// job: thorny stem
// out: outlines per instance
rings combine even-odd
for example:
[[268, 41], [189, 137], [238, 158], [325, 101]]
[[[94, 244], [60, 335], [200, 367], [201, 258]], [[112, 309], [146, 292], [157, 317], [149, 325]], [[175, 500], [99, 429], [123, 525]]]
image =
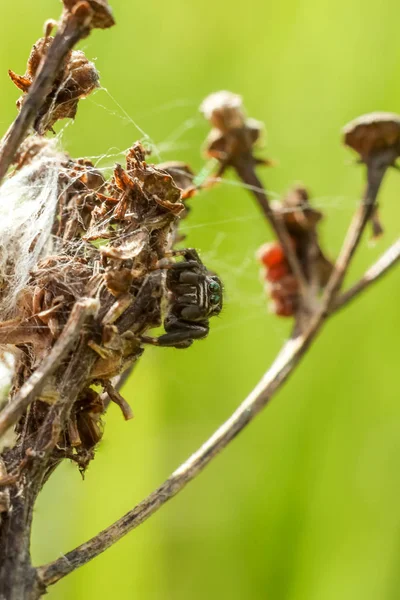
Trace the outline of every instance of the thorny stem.
[[74, 46], [89, 33], [87, 18], [83, 20], [74, 14], [70, 14], [56, 34], [49, 50], [35, 78], [20, 112], [4, 138], [0, 148], [0, 183], [7, 172], [21, 143], [22, 143], [47, 97], [50, 92], [65, 59]]
[[83, 299], [75, 304], [68, 320], [59, 338], [48, 355], [12, 400], [5, 407], [0, 413], [0, 437], [13, 425], [14, 425], [32, 402], [33, 402], [43, 389], [48, 378], [57, 368], [79, 338], [83, 327], [88, 318], [94, 315], [98, 309], [98, 301], [91, 299]]
[[266, 190], [255, 172], [255, 166], [256, 162], [252, 156], [244, 159], [235, 161], [233, 166], [239, 178], [246, 184], [247, 188], [255, 197], [260, 208], [274, 230], [284, 251], [286, 257], [293, 273], [299, 284], [301, 295], [306, 306], [309, 302], [309, 288], [300, 263], [297, 257], [287, 230], [282, 218], [271, 207]]
[[400, 240], [398, 240], [378, 261], [353, 288], [338, 298], [328, 315], [328, 307], [331, 302], [331, 297], [325, 297], [322, 307], [312, 319], [306, 332], [289, 340], [284, 346], [273, 364], [250, 394], [226, 422], [185, 462], [155, 491], [120, 519], [87, 542], [53, 562], [38, 568], [37, 572], [38, 578], [43, 586], [52, 585], [70, 573], [89, 562], [114, 544], [131, 531], [143, 523], [168, 501], [177, 494], [191, 481], [254, 419], [269, 402], [274, 394], [286, 381], [296, 368], [321, 329], [327, 317], [340, 309], [388, 272], [400, 259]]

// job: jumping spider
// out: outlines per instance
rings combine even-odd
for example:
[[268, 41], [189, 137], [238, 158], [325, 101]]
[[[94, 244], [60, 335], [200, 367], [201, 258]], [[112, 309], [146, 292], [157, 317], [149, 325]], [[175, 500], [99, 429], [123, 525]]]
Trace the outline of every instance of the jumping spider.
[[209, 318], [220, 313], [223, 301], [222, 294], [222, 284], [219, 278], [204, 266], [196, 250], [192, 249], [186, 249], [181, 251], [174, 251], [174, 255], [182, 255], [185, 260], [173, 264], [167, 269], [166, 286], [169, 293], [169, 300], [168, 311], [164, 321], [164, 328], [166, 333], [157, 338], [142, 336], [142, 342], [160, 346], [183, 348], [189, 347], [195, 339], [204, 339], [209, 333]]

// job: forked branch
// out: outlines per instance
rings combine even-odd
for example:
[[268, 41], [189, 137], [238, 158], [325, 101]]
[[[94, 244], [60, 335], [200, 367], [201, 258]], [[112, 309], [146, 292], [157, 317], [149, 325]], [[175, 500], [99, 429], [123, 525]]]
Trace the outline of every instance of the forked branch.
[[[120, 519], [93, 538], [55, 561], [37, 569], [39, 581], [44, 586], [52, 585], [70, 573], [89, 562], [118, 541], [128, 533], [143, 523], [168, 501], [176, 495], [191, 481], [200, 474], [207, 465], [256, 417], [295, 370], [323, 325], [328, 315], [327, 310], [331, 303], [331, 296], [325, 296], [323, 306], [313, 319], [305, 333], [291, 339], [285, 344], [273, 364], [249, 395], [227, 421], [186, 461], [156, 490]], [[330, 315], [342, 308], [384, 275], [400, 260], [400, 238], [389, 249], [366, 273], [362, 279], [347, 292], [338, 297], [331, 310]], [[337, 287], [331, 285], [331, 295]], [[339, 269], [333, 281], [337, 281]]]

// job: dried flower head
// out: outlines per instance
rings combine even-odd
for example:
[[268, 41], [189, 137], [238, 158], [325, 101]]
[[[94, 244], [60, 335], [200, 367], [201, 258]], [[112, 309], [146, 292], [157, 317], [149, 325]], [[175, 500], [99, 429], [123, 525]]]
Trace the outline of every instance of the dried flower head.
[[246, 119], [243, 108], [243, 102], [241, 96], [227, 91], [219, 91], [208, 96], [201, 105], [200, 110], [211, 125], [222, 132], [226, 132], [230, 130], [242, 128], [245, 124]]
[[366, 163], [375, 155], [380, 152], [392, 148], [394, 157], [400, 155], [400, 116], [394, 113], [380, 112], [375, 112], [358, 117], [345, 126], [343, 130], [345, 144], [360, 154], [362, 161]]
[[78, 10], [82, 5], [86, 5], [90, 10], [91, 14], [90, 27], [104, 29], [113, 26], [115, 23], [112, 13], [111, 8], [106, 0], [62, 0], [66, 14], [71, 14]]
[[[93, 449], [102, 436], [101, 417], [104, 408], [101, 395], [92, 386], [102, 386], [112, 400], [120, 406], [125, 419], [132, 418], [132, 412], [127, 404], [112, 387], [111, 379], [119, 375], [143, 354], [143, 344], [159, 340], [144, 335], [151, 329], [164, 323], [165, 332], [160, 344], [187, 347], [196, 339], [205, 337], [208, 332], [208, 319], [222, 304], [219, 280], [206, 269], [194, 251], [187, 251], [181, 265], [190, 271], [181, 281], [182, 269], [171, 258], [177, 227], [184, 208], [181, 191], [168, 171], [147, 163], [145, 149], [138, 142], [127, 153], [126, 168], [116, 164], [113, 177], [107, 182], [88, 159], [72, 160], [64, 155], [57, 155], [53, 213], [49, 213], [53, 227], [51, 246], [43, 247], [17, 296], [17, 319], [0, 324], [0, 340], [22, 348], [25, 375], [21, 382], [32, 373], [35, 364], [42, 360], [62, 335], [77, 304], [83, 298], [98, 298], [97, 312], [86, 332], [86, 340], [81, 349], [81, 362], [87, 366], [84, 382], [73, 405], [68, 419], [57, 440], [57, 452], [74, 458], [83, 470], [93, 456]], [[64, 363], [49, 380], [33, 404], [28, 421], [24, 418], [17, 424], [17, 433], [30, 434], [42, 427], [59, 396], [59, 380], [66, 367]], [[51, 143], [36, 135], [27, 140], [18, 156], [14, 178], [37, 165], [36, 179], [42, 175], [42, 163], [38, 164], [35, 152], [51, 151]], [[205, 312], [193, 305], [192, 286], [194, 281], [201, 287], [207, 281], [207, 299], [216, 301]], [[193, 176], [186, 166], [182, 183]], [[164, 276], [167, 267], [169, 275]]]
[[287, 229], [291, 235], [295, 236], [309, 233], [315, 231], [317, 224], [323, 219], [323, 214], [312, 207], [309, 201], [309, 192], [301, 185], [296, 185], [288, 192], [283, 201], [282, 204], [278, 203], [274, 204], [276, 209], [281, 209], [283, 213], [283, 218], [285, 222]]
[[350, 122], [343, 130], [345, 145], [353, 149], [360, 155], [361, 161], [367, 165], [367, 176], [368, 184], [365, 197], [366, 201], [371, 205], [370, 218], [374, 239], [383, 233], [383, 228], [380, 221], [376, 202], [379, 188], [387, 169], [394, 165], [396, 160], [400, 155], [400, 116], [394, 113], [376, 112], [361, 116]]
[[320, 246], [319, 237], [317, 227], [323, 218], [323, 213], [313, 208], [310, 203], [308, 190], [303, 185], [296, 185], [287, 194], [281, 204], [277, 202], [274, 206], [275, 210], [280, 211], [288, 232], [294, 242], [297, 255], [301, 264], [307, 280], [311, 280], [314, 272], [319, 288], [323, 288], [327, 282], [333, 270], [333, 264], [324, 254]]
[[[274, 203], [274, 210], [282, 219], [290, 236], [290, 240], [308, 283], [314, 282], [318, 290], [323, 289], [330, 277], [334, 267], [332, 262], [326, 258], [320, 246], [317, 227], [323, 217], [322, 213], [316, 210], [310, 205], [308, 192], [302, 185], [296, 185], [286, 196], [282, 201]], [[299, 284], [294, 276], [283, 249], [279, 241], [262, 245], [256, 256], [263, 266], [262, 277], [266, 282], [265, 289], [272, 301], [271, 308], [278, 316], [290, 317], [295, 315], [300, 305]]]
[[236, 162], [251, 154], [255, 143], [259, 140], [263, 128], [262, 123], [246, 117], [244, 111], [241, 97], [230, 92], [222, 91], [210, 95], [203, 102], [200, 109], [213, 128], [206, 141], [206, 152], [209, 157], [216, 158], [221, 164], [221, 173], [227, 166], [235, 166]]
[[[34, 128], [38, 133], [42, 134], [51, 129], [58, 120], [66, 118], [75, 118], [79, 100], [88, 96], [99, 86], [99, 75], [93, 63], [88, 60], [82, 51], [70, 51], [48, 97], [34, 123]], [[16, 74], [10, 70], [9, 74], [13, 82], [24, 94], [17, 102], [17, 107], [20, 111], [43, 58], [47, 53], [53, 42], [53, 38], [40, 38], [33, 47], [27, 65], [26, 73], [22, 76]]]

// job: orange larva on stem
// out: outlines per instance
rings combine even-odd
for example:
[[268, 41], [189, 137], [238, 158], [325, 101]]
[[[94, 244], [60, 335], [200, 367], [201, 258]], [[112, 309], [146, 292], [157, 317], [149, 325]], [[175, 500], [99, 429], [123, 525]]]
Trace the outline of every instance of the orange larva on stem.
[[290, 273], [288, 264], [285, 259], [284, 261], [271, 267], [267, 269], [265, 277], [267, 281], [274, 282], [278, 282]]
[[282, 248], [279, 243], [274, 242], [270, 243], [267, 243], [261, 246], [257, 253], [257, 258], [264, 266], [268, 268], [276, 266], [285, 261], [285, 256]]
[[[291, 272], [283, 250], [280, 244], [275, 242], [262, 245], [257, 254], [257, 257], [262, 264], [264, 268], [262, 272], [263, 278], [267, 283], [265, 288], [267, 293], [272, 300], [271, 309], [277, 316], [287, 317], [291, 317], [295, 314], [298, 301], [298, 294], [299, 288], [298, 281]], [[294, 239], [292, 242], [295, 245]]]

